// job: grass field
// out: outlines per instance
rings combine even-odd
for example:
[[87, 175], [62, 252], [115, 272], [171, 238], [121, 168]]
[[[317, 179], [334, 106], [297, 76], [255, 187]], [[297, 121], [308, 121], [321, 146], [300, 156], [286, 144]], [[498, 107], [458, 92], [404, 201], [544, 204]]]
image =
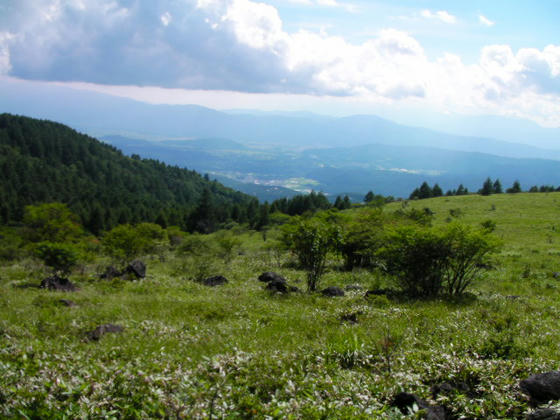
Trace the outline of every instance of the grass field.
[[[306, 273], [293, 268], [288, 254], [277, 254], [270, 245], [276, 234], [270, 231], [265, 242], [261, 233], [241, 232], [242, 250], [231, 262], [195, 260], [211, 273], [225, 275], [230, 283], [212, 289], [191, 280], [198, 267], [168, 252], [164, 258], [146, 257], [148, 276], [142, 281], [98, 280], [98, 274], [109, 263], [101, 258], [82, 267], [70, 279], [82, 288], [74, 293], [50, 292], [25, 285], [38, 285], [46, 273], [38, 262], [28, 259], [0, 265], [0, 417], [29, 418], [290, 418], [331, 419], [407, 418], [389, 404], [395, 394], [404, 390], [449, 408], [457, 418], [522, 418], [531, 410], [517, 383], [531, 374], [560, 369], [560, 290], [560, 237], [560, 193], [448, 197], [387, 205], [384, 211], [391, 212], [404, 206], [432, 210], [436, 226], [455, 219], [475, 226], [488, 219], [496, 223], [495, 234], [504, 241], [494, 269], [479, 280], [464, 298], [423, 300], [389, 299], [384, 296], [364, 298], [366, 289], [387, 283], [387, 279], [366, 270], [340, 271], [335, 263], [321, 281], [321, 286], [361, 285], [361, 290], [347, 291], [345, 297], [329, 298], [307, 293], [276, 295], [265, 290], [257, 278], [263, 271], [276, 271], [304, 290]], [[107, 322], [124, 326], [122, 334], [108, 334], [97, 341], [86, 341], [86, 333]], [[466, 389], [432, 396], [431, 386], [445, 382], [466, 384]], [[62, 305], [59, 299], [71, 299], [78, 305], [72, 308]]]

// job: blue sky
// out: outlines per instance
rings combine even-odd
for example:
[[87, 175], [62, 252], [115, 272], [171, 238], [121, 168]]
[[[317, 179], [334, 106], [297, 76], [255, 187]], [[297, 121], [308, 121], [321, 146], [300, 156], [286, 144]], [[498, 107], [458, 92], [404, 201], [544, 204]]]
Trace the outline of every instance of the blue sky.
[[10, 80], [31, 80], [96, 90], [156, 103], [195, 103], [217, 108], [248, 108], [313, 111], [340, 115], [358, 112], [379, 114], [399, 119], [425, 113], [467, 115], [501, 115], [525, 118], [550, 127], [560, 127], [560, 4], [557, 0], [523, 1], [519, 0], [455, 1], [265, 0], [0, 0], [0, 77]]

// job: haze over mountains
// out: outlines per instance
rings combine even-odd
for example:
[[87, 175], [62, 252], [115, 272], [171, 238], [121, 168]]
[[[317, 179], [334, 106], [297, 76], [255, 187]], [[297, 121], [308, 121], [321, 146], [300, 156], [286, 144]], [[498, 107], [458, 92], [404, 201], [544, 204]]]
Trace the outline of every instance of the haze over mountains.
[[[329, 194], [354, 193], [356, 198], [370, 190], [383, 194], [405, 197], [424, 180], [433, 183], [437, 182], [445, 189], [451, 189], [462, 183], [470, 189], [478, 189], [485, 177], [500, 178], [506, 186], [518, 178], [524, 188], [538, 184], [560, 184], [560, 150], [554, 139], [560, 139], [559, 130], [542, 128], [531, 123], [513, 120], [509, 122], [519, 127], [513, 137], [527, 136], [525, 144], [487, 138], [483, 136], [467, 137], [421, 128], [404, 126], [372, 115], [358, 115], [340, 118], [304, 113], [268, 113], [248, 111], [222, 112], [194, 105], [154, 105], [94, 92], [51, 85], [21, 83], [17, 88], [0, 80], [0, 111], [56, 120], [103, 139], [130, 154], [134, 153], [202, 172], [208, 172], [226, 184], [267, 200], [294, 194], [293, 190], [306, 191], [313, 189], [324, 191]], [[507, 121], [492, 117], [478, 117], [477, 122], [488, 122], [488, 132], [494, 132]], [[478, 133], [480, 124], [464, 124], [465, 133]], [[451, 117], [442, 127], [448, 130], [461, 124]], [[556, 150], [537, 147], [533, 144], [555, 146]]]

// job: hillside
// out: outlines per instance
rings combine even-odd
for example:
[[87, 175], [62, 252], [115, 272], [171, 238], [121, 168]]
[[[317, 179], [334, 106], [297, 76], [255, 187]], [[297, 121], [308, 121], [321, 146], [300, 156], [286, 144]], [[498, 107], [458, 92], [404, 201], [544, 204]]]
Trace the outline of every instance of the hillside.
[[[560, 362], [558, 347], [560, 225], [558, 219], [560, 193], [524, 193], [485, 196], [469, 195], [388, 204], [382, 213], [430, 208], [435, 228], [448, 226], [451, 220], [476, 228], [489, 219], [496, 223], [494, 234], [504, 242], [489, 271], [480, 276], [465, 296], [415, 299], [380, 293], [366, 297], [366, 289], [382, 292], [395, 284], [376, 269], [343, 270], [340, 259], [331, 254], [320, 287], [335, 286], [345, 289], [345, 296], [329, 297], [307, 292], [274, 293], [257, 279], [264, 272], [273, 270], [301, 289], [306, 272], [298, 268], [291, 254], [274, 246], [280, 234], [275, 228], [266, 235], [240, 228], [204, 236], [184, 236], [184, 249], [166, 248], [162, 258], [143, 257], [149, 266], [146, 279], [128, 282], [125, 277], [100, 281], [98, 268], [109, 262], [99, 255], [71, 277], [81, 290], [63, 294], [34, 287], [47, 273], [28, 259], [6, 261], [0, 267], [0, 329], [4, 341], [0, 349], [0, 415], [7, 417], [51, 418], [55, 417], [202, 418], [410, 419], [393, 405], [400, 392], [413, 393], [432, 409], [437, 406], [447, 413], [442, 419], [526, 419], [533, 409], [518, 383], [534, 374], [557, 370]], [[122, 329], [94, 339], [90, 338], [98, 326], [112, 324]], [[212, 287], [204, 284], [205, 276], [226, 276], [227, 283]], [[355, 219], [368, 209], [363, 207], [334, 214]], [[235, 244], [225, 259], [221, 244]]]
[[126, 157], [119, 150], [61, 124], [2, 113], [0, 121], [0, 222], [5, 222], [22, 220], [24, 206], [37, 203], [58, 201], [66, 203], [79, 217], [84, 225], [88, 226], [92, 219], [101, 220], [101, 227], [107, 229], [117, 224], [156, 220], [175, 225], [186, 226], [186, 221], [206, 190], [215, 206], [218, 220], [224, 221], [230, 218], [234, 206], [245, 207], [255, 199], [225, 187], [217, 182], [206, 179], [196, 172], [167, 165], [156, 160], [142, 159], [138, 156]]

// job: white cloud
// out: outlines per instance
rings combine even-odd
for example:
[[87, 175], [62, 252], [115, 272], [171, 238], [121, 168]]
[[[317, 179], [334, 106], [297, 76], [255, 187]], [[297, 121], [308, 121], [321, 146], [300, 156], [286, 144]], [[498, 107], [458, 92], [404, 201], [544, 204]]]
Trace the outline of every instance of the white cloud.
[[429, 19], [435, 19], [448, 24], [454, 24], [457, 22], [457, 18], [446, 11], [439, 11], [433, 12], [429, 10], [424, 10], [419, 14], [423, 17]]
[[[45, 8], [35, 8], [32, 0], [21, 0], [27, 7], [7, 30], [0, 31], [0, 73], [20, 78], [65, 81], [71, 80], [110, 85], [132, 85], [205, 90], [315, 95], [334, 95], [380, 103], [424, 104], [437, 109], [458, 112], [473, 110], [527, 117], [543, 123], [560, 125], [560, 46], [550, 45], [543, 49], [527, 48], [515, 51], [508, 45], [490, 45], [483, 48], [478, 62], [465, 64], [459, 55], [449, 53], [434, 59], [427, 56], [422, 45], [412, 35], [396, 29], [381, 30], [365, 42], [355, 43], [323, 31], [302, 30], [291, 32], [286, 30], [277, 9], [266, 3], [250, 0], [164, 0], [150, 2], [119, 2], [112, 0], [45, 0]], [[458, 20], [445, 11], [432, 12], [428, 10], [423, 12], [426, 18], [452, 23]], [[174, 31], [163, 30], [168, 24]]]
[[479, 15], [479, 23], [485, 26], [489, 26], [488, 27], [494, 26], [495, 22], [492, 21], [483, 15]]
[[172, 20], [172, 15], [168, 12], [166, 12], [160, 16], [160, 19], [163, 25], [167, 27], [171, 22]]
[[7, 32], [0, 32], [0, 75], [6, 75], [10, 72], [11, 68], [10, 57], [9, 42], [13, 37], [13, 35]]

